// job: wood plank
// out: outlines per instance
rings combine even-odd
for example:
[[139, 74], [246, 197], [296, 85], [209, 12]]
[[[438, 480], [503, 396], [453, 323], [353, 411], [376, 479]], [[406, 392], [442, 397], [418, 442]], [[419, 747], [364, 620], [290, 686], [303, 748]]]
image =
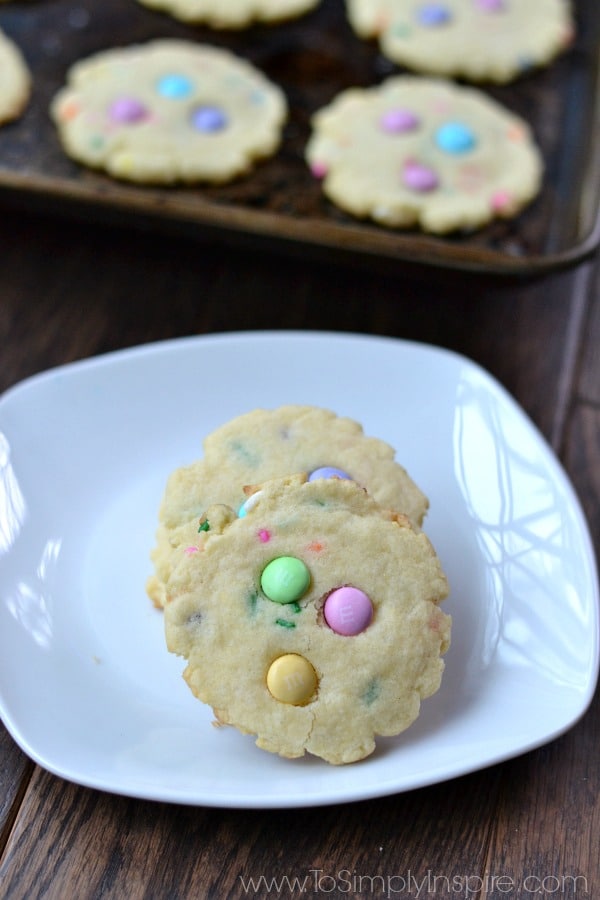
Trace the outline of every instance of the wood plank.
[[18, 813], [21, 800], [34, 767], [33, 763], [21, 752], [0, 721], [0, 857], [9, 837], [14, 820]]
[[260, 811], [199, 809], [131, 800], [77, 787], [37, 769], [0, 868], [0, 880], [10, 898], [119, 898], [135, 900], [152, 896], [174, 900], [200, 896], [203, 900], [267, 895], [267, 891], [248, 892], [249, 880], [263, 887], [273, 878], [282, 878], [280, 896], [286, 896], [287, 881], [299, 880], [308, 894], [346, 896], [352, 886], [363, 888], [349, 896], [373, 896], [370, 885], [398, 890], [402, 885], [429, 884], [436, 876], [440, 885], [466, 875], [480, 875], [485, 852], [485, 823], [493, 820], [498, 770], [470, 776], [443, 785], [377, 801], [313, 809]]
[[[581, 400], [596, 405], [600, 405], [600, 303], [596, 302], [591, 308], [586, 323], [586, 339], [581, 360], [581, 375], [579, 387], [579, 392]], [[596, 294], [600, 293], [600, 266], [595, 287]]]

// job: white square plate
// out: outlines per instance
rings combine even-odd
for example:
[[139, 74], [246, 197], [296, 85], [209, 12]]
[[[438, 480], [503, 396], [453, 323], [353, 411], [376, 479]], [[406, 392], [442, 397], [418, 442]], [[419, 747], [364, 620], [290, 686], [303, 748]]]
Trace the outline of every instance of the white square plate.
[[[573, 725], [590, 704], [598, 674], [598, 579], [589, 534], [574, 490], [547, 444], [514, 401], [492, 377], [467, 359], [437, 348], [385, 338], [340, 334], [272, 331], [217, 335], [149, 345], [52, 370], [8, 390], [0, 400], [0, 709], [4, 723], [22, 749], [44, 768], [74, 782], [130, 796], [220, 807], [289, 807], [341, 802], [390, 794], [448, 779], [497, 762], [547, 742]], [[259, 406], [269, 408], [288, 403], [320, 405], [361, 421], [366, 433], [386, 440], [432, 502], [425, 528], [440, 555], [452, 589], [444, 608], [453, 615], [453, 638], [441, 691], [424, 702], [418, 722], [397, 738], [380, 739], [376, 753], [363, 762], [337, 768], [312, 757], [289, 761], [259, 750], [250, 736], [211, 727], [212, 712], [194, 699], [180, 676], [184, 664], [165, 650], [161, 614], [150, 605], [144, 589], [160, 500], [169, 471], [200, 456], [202, 437], [229, 418]]]

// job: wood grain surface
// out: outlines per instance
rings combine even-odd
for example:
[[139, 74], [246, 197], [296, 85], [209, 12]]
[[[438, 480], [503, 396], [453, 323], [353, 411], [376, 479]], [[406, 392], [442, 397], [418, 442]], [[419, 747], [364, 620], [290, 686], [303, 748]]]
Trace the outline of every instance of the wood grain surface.
[[[11, 898], [159, 900], [259, 897], [466, 897], [492, 900], [550, 897], [584, 900], [600, 896], [599, 840], [600, 836], [600, 707], [597, 699], [576, 727], [546, 746], [480, 772], [431, 787], [381, 799], [318, 809], [247, 811], [194, 808], [122, 798], [70, 784], [30, 763], [4, 730], [0, 734], [0, 896]], [[12, 212], [0, 222], [0, 390], [49, 367], [123, 347], [172, 337], [230, 330], [289, 328], [364, 332], [418, 340], [459, 351], [484, 366], [515, 396], [561, 457], [582, 499], [597, 551], [600, 544], [600, 366], [597, 349], [600, 332], [600, 288], [594, 262], [544, 280], [506, 285], [465, 275], [440, 282], [402, 269], [386, 274], [211, 243]]]

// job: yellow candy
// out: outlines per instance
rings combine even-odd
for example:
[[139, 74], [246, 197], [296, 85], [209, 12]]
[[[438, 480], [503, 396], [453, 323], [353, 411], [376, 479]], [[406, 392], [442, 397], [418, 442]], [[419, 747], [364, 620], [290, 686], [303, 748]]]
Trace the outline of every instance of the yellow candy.
[[281, 702], [298, 706], [304, 705], [310, 701], [316, 691], [318, 680], [314, 669], [310, 662], [298, 654], [285, 654], [274, 660], [267, 673], [267, 687], [274, 698]]

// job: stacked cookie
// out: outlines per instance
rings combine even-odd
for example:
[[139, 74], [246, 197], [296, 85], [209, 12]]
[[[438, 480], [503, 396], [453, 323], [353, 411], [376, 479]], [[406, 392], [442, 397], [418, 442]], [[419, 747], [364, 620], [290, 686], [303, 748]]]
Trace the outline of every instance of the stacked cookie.
[[449, 590], [440, 562], [420, 525], [427, 508], [427, 499], [397, 462], [388, 444], [364, 434], [359, 424], [314, 407], [287, 406], [273, 411], [258, 410], [229, 422], [206, 440], [204, 459], [171, 475], [163, 500], [149, 594], [163, 608], [168, 649], [188, 659], [185, 678], [195, 695], [213, 708], [217, 720], [256, 736], [258, 746], [290, 758], [310, 752], [336, 765], [361, 759], [374, 751], [376, 735], [396, 735], [409, 726], [419, 714], [421, 700], [438, 690], [450, 636], [450, 619], [438, 606]]

